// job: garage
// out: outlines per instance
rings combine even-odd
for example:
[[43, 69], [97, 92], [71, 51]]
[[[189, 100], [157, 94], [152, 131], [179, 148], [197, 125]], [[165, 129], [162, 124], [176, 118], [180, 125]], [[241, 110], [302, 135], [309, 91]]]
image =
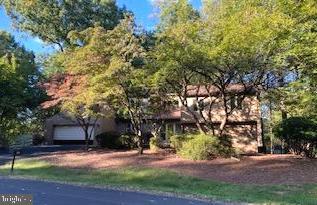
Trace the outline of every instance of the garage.
[[[53, 136], [54, 144], [84, 144], [85, 142], [85, 134], [83, 130], [80, 126], [55, 126], [53, 132], [54, 132]], [[92, 132], [92, 136], [91, 141], [92, 142], [94, 138], [94, 133], [93, 126], [90, 126], [89, 128], [89, 132], [93, 131]]]

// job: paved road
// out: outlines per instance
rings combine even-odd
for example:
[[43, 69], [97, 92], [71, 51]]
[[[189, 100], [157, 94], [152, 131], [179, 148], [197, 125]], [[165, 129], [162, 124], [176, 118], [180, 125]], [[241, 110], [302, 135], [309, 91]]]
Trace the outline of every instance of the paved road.
[[10, 155], [0, 155], [0, 166], [5, 164], [11, 161], [12, 161], [12, 156]]
[[0, 194], [33, 194], [34, 205], [63, 205], [67, 204], [82, 205], [209, 205], [225, 205], [221, 203], [210, 203], [192, 200], [182, 199], [171, 197], [158, 196], [154, 195], [139, 193], [118, 191], [105, 189], [92, 188], [61, 184], [30, 180], [12, 179], [5, 178], [0, 176]]

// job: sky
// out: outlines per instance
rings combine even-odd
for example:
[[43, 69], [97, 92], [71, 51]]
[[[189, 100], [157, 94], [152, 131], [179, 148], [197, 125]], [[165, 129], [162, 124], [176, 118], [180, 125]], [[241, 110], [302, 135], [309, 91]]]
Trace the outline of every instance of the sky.
[[[124, 6], [135, 14], [137, 24], [147, 30], [151, 30], [155, 29], [155, 25], [158, 23], [158, 19], [153, 15], [155, 11], [153, 4], [155, 0], [117, 0], [117, 4], [121, 7]], [[54, 47], [44, 44], [39, 38], [30, 36], [28, 33], [18, 31], [12, 28], [11, 21], [7, 15], [2, 7], [0, 7], [0, 30], [4, 30], [12, 34], [19, 43], [29, 50], [33, 50], [36, 54], [45, 53], [49, 53], [54, 51]], [[201, 6], [200, 0], [189, 0], [195, 8], [199, 9]]]

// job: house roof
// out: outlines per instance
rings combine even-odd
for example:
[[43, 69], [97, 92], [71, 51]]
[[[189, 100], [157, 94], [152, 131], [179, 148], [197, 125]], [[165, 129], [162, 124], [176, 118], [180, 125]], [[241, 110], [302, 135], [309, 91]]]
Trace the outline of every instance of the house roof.
[[[188, 86], [187, 87], [187, 96], [189, 97], [204, 96], [208, 96], [209, 94], [215, 96], [213, 95], [218, 95], [220, 92], [219, 88], [213, 85], [190, 85]], [[232, 84], [227, 86], [226, 91], [233, 94], [244, 93], [246, 92], [250, 94], [255, 94], [257, 93], [257, 89], [255, 87], [251, 86], [247, 86], [240, 84]]]

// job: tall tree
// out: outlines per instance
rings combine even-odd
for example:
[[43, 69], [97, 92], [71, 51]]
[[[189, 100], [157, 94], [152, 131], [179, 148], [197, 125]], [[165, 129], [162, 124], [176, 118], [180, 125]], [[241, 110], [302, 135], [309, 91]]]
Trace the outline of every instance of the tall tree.
[[0, 31], [0, 88], [1, 86], [0, 95], [0, 131], [1, 143], [4, 144], [13, 137], [16, 133], [15, 127], [21, 125], [29, 116], [34, 108], [36, 108], [44, 97], [43, 92], [39, 89], [37, 85], [40, 79], [40, 73], [34, 61], [34, 54], [26, 50], [21, 46], [17, 44], [12, 36], [6, 32]]
[[160, 11], [159, 16], [160, 20], [160, 24], [158, 25], [158, 29], [159, 31], [163, 31], [169, 28], [174, 25], [188, 22], [189, 21], [194, 21], [198, 19], [200, 15], [198, 11], [194, 9], [190, 3], [186, 0], [172, 0], [170, 1], [158, 1], [156, 6], [158, 7]]
[[61, 0], [0, 0], [0, 3], [3, 4], [8, 14], [12, 19], [15, 27], [23, 31], [29, 32], [34, 36], [38, 37], [45, 42], [50, 44], [54, 44], [58, 46], [60, 50], [63, 50], [71, 45], [67, 36], [70, 31], [82, 31], [97, 24], [107, 29], [113, 29], [123, 17], [123, 13], [125, 13], [125, 9], [119, 9], [116, 4], [116, 0]]
[[[275, 108], [275, 112], [279, 112], [283, 121], [289, 116], [303, 116], [316, 117], [316, 105], [315, 101], [316, 97], [316, 65], [316, 20], [317, 12], [316, 1], [312, 0], [304, 1], [286, 1], [282, 0], [274, 1], [231, 1], [231, 5], [227, 3], [229, 2], [224, 0], [215, 5], [219, 7], [227, 6], [230, 12], [221, 13], [222, 16], [226, 16], [233, 17], [237, 11], [244, 11], [244, 13], [249, 14], [256, 9], [258, 14], [257, 18], [261, 19], [261, 15], [266, 18], [261, 20], [261, 23], [268, 21], [267, 29], [262, 29], [263, 32], [271, 33], [270, 44], [271, 49], [267, 49], [268, 62], [270, 62], [270, 69], [266, 71], [266, 83], [268, 90], [267, 96], [269, 107]], [[210, 22], [213, 22], [214, 16], [214, 12], [212, 16]], [[250, 35], [254, 32], [250, 30]], [[280, 25], [276, 27], [273, 25]]]
[[223, 132], [230, 116], [237, 106], [228, 106], [232, 94], [228, 90], [232, 84], [238, 84], [243, 85], [247, 94], [250, 89], [259, 88], [265, 80], [266, 74], [274, 68], [274, 58], [284, 42], [279, 37], [285, 35], [294, 23], [272, 6], [269, 1], [264, 4], [260, 1], [228, 1], [224, 0], [217, 3], [211, 2], [211, 5], [204, 5], [210, 7], [205, 14], [206, 21], [205, 30], [207, 42], [205, 41], [205, 52], [208, 59], [208, 65], [195, 70], [203, 76], [204, 76], [208, 83], [217, 87], [220, 93], [221, 99], [225, 113], [220, 126], [220, 132]]
[[[311, 116], [309, 117], [316, 116], [316, 111], [317, 103], [316, 105], [317, 91], [317, 63], [316, 59], [317, 55], [317, 44], [316, 40], [317, 36], [317, 25], [316, 21], [317, 13], [317, 2], [313, 0], [301, 1], [291, 1], [285, 2], [281, 0], [276, 2], [280, 12], [290, 17], [294, 23], [291, 31], [285, 40], [287, 46], [284, 52], [277, 56], [277, 62], [292, 69], [293, 73], [293, 81], [296, 80], [284, 89], [287, 106], [296, 106], [297, 104], [298, 115]], [[293, 109], [291, 108], [289, 113], [294, 115]], [[293, 96], [295, 92], [297, 96]]]
[[[5, 8], [8, 14], [13, 21], [13, 25], [20, 30], [28, 32], [34, 36], [49, 44], [53, 44], [58, 47], [61, 52], [54, 53], [46, 59], [43, 65], [44, 69], [44, 74], [49, 78], [44, 86], [51, 98], [45, 103], [45, 107], [51, 108], [55, 107], [67, 113], [66, 116], [71, 115], [71, 119], [76, 119], [76, 122], [84, 129], [87, 147], [92, 134], [87, 131], [92, 124], [93, 126], [102, 113], [98, 113], [100, 103], [96, 104], [92, 102], [93, 96], [86, 92], [82, 92], [84, 88], [75, 87], [68, 86], [67, 82], [72, 82], [76, 84], [76, 79], [81, 79], [82, 75], [76, 76], [69, 74], [64, 65], [65, 60], [63, 52], [72, 50], [83, 45], [78, 42], [71, 41], [69, 37], [70, 33], [80, 32], [97, 25], [107, 30], [115, 28], [126, 12], [125, 8], [118, 8], [115, 0], [61, 0], [63, 1], [55, 0], [0, 0], [0, 2]], [[71, 94], [65, 97], [65, 93]]]
[[[289, 32], [289, 30], [294, 22], [270, 4], [262, 4], [261, 1], [228, 1], [224, 0], [218, 2], [210, 1], [209, 8], [205, 8], [203, 18], [188, 18], [182, 21], [175, 21], [176, 23], [159, 33], [159, 38], [154, 55], [158, 62], [159, 68], [158, 76], [166, 82], [171, 81], [173, 86], [177, 86], [178, 91], [175, 89], [182, 97], [183, 104], [186, 108], [186, 93], [190, 84], [199, 84], [209, 92], [210, 96], [214, 95], [214, 89], [208, 89], [209, 86], [216, 89], [219, 94], [217, 97], [221, 102], [224, 113], [219, 130], [220, 134], [224, 132], [230, 116], [240, 105], [229, 106], [233, 93], [230, 92], [232, 84], [239, 84], [243, 91], [240, 93], [242, 96], [241, 102], [253, 89], [262, 85], [265, 80], [267, 72], [271, 71], [275, 64], [274, 59], [283, 45], [284, 41], [282, 37]], [[204, 120], [204, 123], [208, 122], [210, 128], [213, 129], [212, 116], [208, 115], [209, 120]], [[193, 116], [200, 131], [207, 132], [203, 130], [197, 117], [193, 114]], [[187, 9], [182, 9], [183, 13], [187, 13]], [[207, 105], [212, 108], [212, 102]], [[205, 118], [202, 114], [198, 118]]]
[[77, 32], [72, 33], [72, 40], [78, 42], [83, 42], [83, 46], [76, 49], [68, 53], [68, 60], [65, 65], [68, 71], [77, 74], [87, 76], [88, 90], [98, 96], [98, 100], [102, 102], [107, 102], [116, 112], [126, 115], [131, 121], [134, 133], [138, 137], [139, 153], [142, 154], [143, 150], [143, 137], [142, 128], [145, 117], [146, 110], [143, 106], [148, 95], [149, 90], [146, 86], [146, 71], [143, 67], [144, 50], [142, 46], [141, 36], [137, 35], [132, 17], [127, 16], [119, 25], [112, 30], [108, 31], [104, 28], [100, 27], [91, 28], [79, 33]]
[[182, 0], [177, 1], [163, 1], [163, 3], [159, 5], [161, 9], [159, 31], [156, 35], [157, 40], [154, 49], [150, 52], [151, 66], [153, 66], [157, 72], [154, 76], [154, 81], [157, 87], [167, 93], [171, 93], [175, 94], [179, 100], [189, 113], [195, 120], [197, 126], [200, 131], [204, 132], [203, 128], [196, 114], [192, 111], [188, 102], [187, 92], [190, 85], [197, 83], [197, 76], [189, 67], [194, 65], [197, 66], [203, 63], [203, 57], [201, 54], [200, 49], [197, 49], [201, 43], [199, 35], [201, 23], [198, 12], [186, 1]]
[[[304, 1], [281, 1], [270, 1], [271, 8], [275, 8], [274, 12], [284, 17], [287, 21], [292, 22], [283, 33], [273, 40], [281, 42], [277, 52], [272, 53], [274, 63], [272, 67], [274, 67], [273, 72], [268, 73], [267, 84], [268, 92], [266, 97], [273, 106], [276, 112], [281, 112], [284, 119], [288, 116], [308, 116], [312, 117], [316, 116], [316, 105], [315, 101], [316, 97], [316, 44], [315, 40], [317, 36], [315, 18], [317, 15], [316, 2], [312, 0]], [[268, 6], [266, 10], [273, 11]]]
[[188, 22], [186, 23], [178, 24], [162, 33], [160, 33], [157, 41], [157, 45], [151, 53], [152, 60], [152, 66], [156, 68], [157, 72], [154, 76], [154, 80], [158, 89], [162, 90], [167, 93], [171, 93], [175, 94], [188, 113], [190, 114], [195, 121], [196, 125], [201, 132], [204, 132], [198, 116], [196, 114], [191, 108], [188, 102], [188, 90], [191, 85], [197, 84], [198, 80], [197, 74], [190, 69], [189, 67], [194, 65], [197, 66], [203, 62], [202, 56], [199, 50], [194, 49], [196, 43], [199, 44], [197, 36], [200, 27], [198, 23], [192, 23]]

